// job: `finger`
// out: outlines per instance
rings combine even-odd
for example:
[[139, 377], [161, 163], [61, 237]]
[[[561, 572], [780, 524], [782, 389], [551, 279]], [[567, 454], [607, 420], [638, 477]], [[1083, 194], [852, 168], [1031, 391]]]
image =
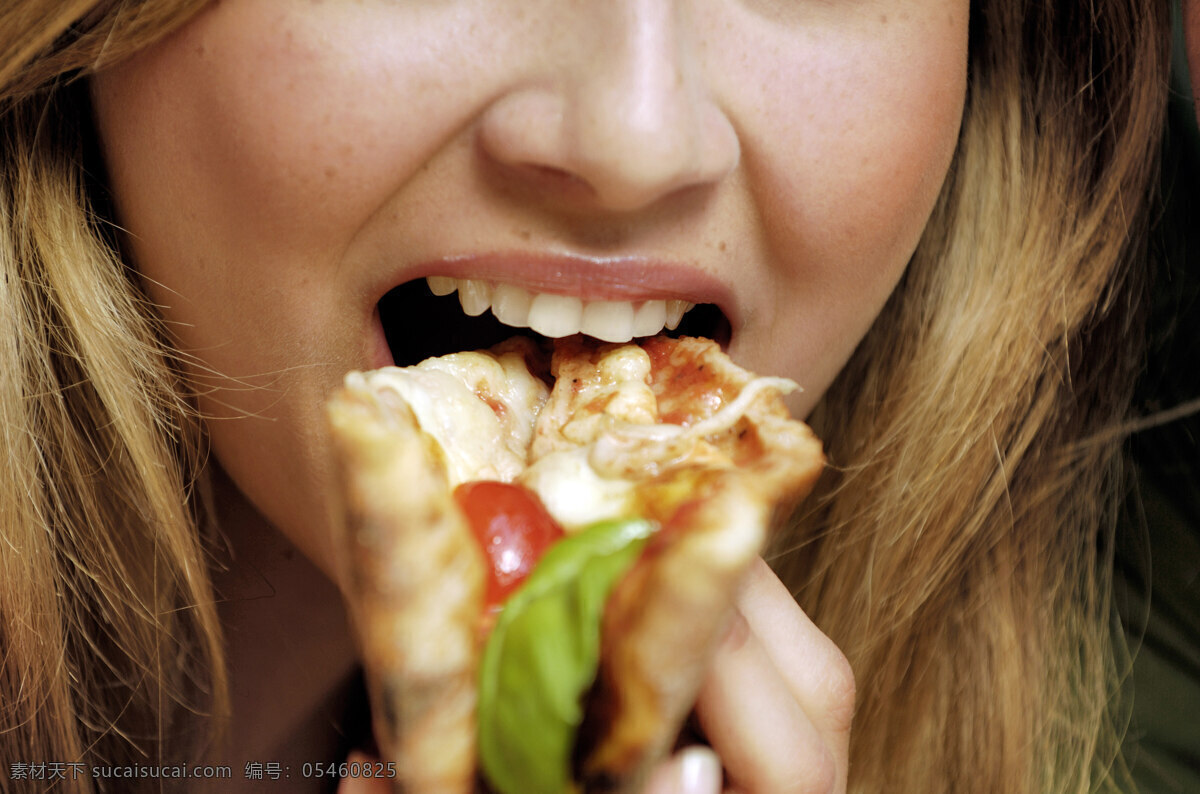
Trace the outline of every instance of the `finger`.
[[711, 748], [698, 745], [686, 748], [656, 767], [652, 773], [645, 790], [645, 794], [721, 794], [722, 778], [722, 770], [721, 763], [716, 754]]
[[336, 794], [391, 794], [392, 790], [388, 783], [375, 778], [345, 777], [339, 783]]
[[818, 729], [829, 739], [836, 739], [843, 752], [846, 747], [855, 704], [855, 682], [851, 667], [839, 648], [802, 611], [791, 594], [766, 563], [760, 559], [751, 567], [738, 598], [737, 606], [777, 669]]
[[[392, 789], [388, 781], [380, 778], [348, 776], [341, 779], [336, 790], [337, 794], [391, 794]], [[354, 750], [348, 754], [347, 763], [350, 769], [362, 768], [376, 761], [360, 751]]]
[[732, 786], [745, 794], [830, 794], [841, 779], [836, 756], [807, 714], [788, 683], [780, 674], [771, 658], [744, 618], [736, 614], [731, 629], [717, 651], [697, 703], [697, 713], [708, 738], [723, 762]]

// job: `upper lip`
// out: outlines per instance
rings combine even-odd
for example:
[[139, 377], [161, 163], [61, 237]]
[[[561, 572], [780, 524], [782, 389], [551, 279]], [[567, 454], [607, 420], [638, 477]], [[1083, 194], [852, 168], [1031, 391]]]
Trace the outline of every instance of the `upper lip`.
[[737, 326], [736, 304], [730, 287], [719, 278], [694, 266], [675, 261], [643, 256], [594, 257], [571, 254], [519, 251], [515, 250], [445, 256], [405, 268], [404, 281], [433, 275], [511, 284], [536, 292], [578, 296], [584, 300], [601, 301], [641, 301], [661, 299], [678, 299], [697, 304], [708, 303], [717, 305], [732, 325]]

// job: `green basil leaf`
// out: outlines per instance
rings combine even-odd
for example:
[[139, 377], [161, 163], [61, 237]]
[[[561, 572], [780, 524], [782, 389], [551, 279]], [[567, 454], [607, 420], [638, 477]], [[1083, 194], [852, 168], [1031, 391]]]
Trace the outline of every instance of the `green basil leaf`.
[[583, 717], [582, 699], [594, 681], [599, 661], [600, 625], [605, 602], [615, 582], [636, 560], [655, 525], [639, 519], [596, 523], [554, 545], [503, 609], [485, 647], [481, 666], [478, 707], [480, 760], [486, 778], [499, 794], [555, 794], [572, 790], [571, 755], [575, 735]]

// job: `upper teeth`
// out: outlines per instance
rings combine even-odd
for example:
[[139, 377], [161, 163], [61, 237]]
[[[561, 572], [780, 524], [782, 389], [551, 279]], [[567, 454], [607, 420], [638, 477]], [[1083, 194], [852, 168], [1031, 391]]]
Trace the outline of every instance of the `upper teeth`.
[[583, 333], [607, 342], [629, 342], [632, 338], [657, 334], [665, 327], [673, 330], [678, 326], [683, 316], [694, 304], [679, 300], [615, 301], [585, 301], [577, 297], [533, 292], [508, 283], [493, 284], [487, 281], [436, 276], [426, 278], [430, 291], [440, 296], [457, 292], [464, 312], [475, 317], [489, 308], [502, 323], [515, 327], [528, 327], [545, 336], [560, 337]]

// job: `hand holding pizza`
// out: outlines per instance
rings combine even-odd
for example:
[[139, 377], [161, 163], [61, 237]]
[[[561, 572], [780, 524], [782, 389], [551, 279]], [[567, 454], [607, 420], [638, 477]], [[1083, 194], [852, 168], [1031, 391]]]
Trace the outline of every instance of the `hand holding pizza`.
[[[846, 790], [848, 738], [854, 703], [854, 679], [842, 653], [808, 619], [764, 562], [754, 564], [738, 597], [737, 616], [716, 652], [697, 705], [700, 724], [712, 746], [687, 746], [653, 771], [644, 794], [839, 794]], [[360, 778], [344, 780], [338, 794], [390, 794], [390, 786], [383, 781]]]
[[742, 794], [829, 794], [846, 791], [849, 730], [854, 707], [854, 680], [848, 664], [838, 648], [809, 620], [767, 565], [759, 560], [749, 571], [738, 599], [735, 620], [717, 650], [696, 705], [701, 727], [725, 768], [726, 791]]

